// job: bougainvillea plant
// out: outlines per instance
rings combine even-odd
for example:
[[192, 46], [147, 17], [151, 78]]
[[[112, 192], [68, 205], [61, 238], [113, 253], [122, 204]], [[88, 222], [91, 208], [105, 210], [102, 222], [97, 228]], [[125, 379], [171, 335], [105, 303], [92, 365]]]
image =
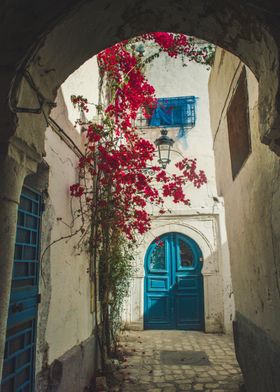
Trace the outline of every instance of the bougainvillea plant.
[[[82, 125], [87, 127], [86, 137], [85, 156], [80, 159], [79, 165], [81, 174], [79, 182], [71, 186], [71, 195], [78, 197], [85, 196], [85, 201], [90, 208], [107, 208], [114, 205], [114, 224], [130, 239], [134, 239], [136, 233], [144, 234], [150, 227], [150, 216], [146, 210], [146, 206], [150, 203], [159, 207], [159, 213], [167, 212], [164, 206], [164, 198], [171, 197], [174, 203], [190, 204], [190, 199], [184, 194], [184, 186], [191, 181], [197, 189], [206, 182], [206, 176], [202, 170], [197, 171], [196, 159], [186, 158], [176, 164], [180, 174], [169, 175], [159, 166], [152, 164], [155, 159], [155, 147], [147, 140], [140, 137], [133, 123], [140, 110], [145, 117], [149, 117], [156, 104], [155, 91], [144, 75], [144, 65], [150, 58], [145, 60], [138, 54], [136, 45], [140, 42], [155, 42], [160, 49], [172, 57], [183, 55], [202, 64], [208, 64], [210, 53], [207, 46], [201, 48], [196, 46], [194, 40], [182, 34], [162, 33], [149, 33], [131, 40], [119, 43], [99, 53], [98, 60], [100, 76], [103, 81], [106, 77], [106, 85], [105, 89], [107, 96], [105, 104], [98, 105], [98, 111], [100, 119], [99, 125], [91, 122]], [[80, 96], [72, 96], [72, 102], [84, 111], [88, 111], [87, 100]], [[94, 194], [92, 187], [87, 186], [89, 174], [95, 182], [98, 178], [98, 195]], [[104, 198], [102, 191], [110, 186], [110, 197]]]
[[[98, 60], [100, 79], [99, 95], [103, 99], [96, 105], [99, 121], [95, 123], [90, 121], [80, 123], [86, 131], [85, 153], [79, 162], [79, 181], [70, 187], [71, 196], [80, 199], [80, 209], [83, 222], [91, 222], [83, 227], [83, 231], [87, 231], [92, 263], [90, 270], [92, 279], [96, 280], [96, 270], [102, 271], [103, 286], [103, 307], [106, 311], [103, 315], [104, 328], [109, 328], [109, 302], [112, 309], [113, 305], [110, 295], [119, 295], [110, 280], [116, 269], [113, 252], [116, 252], [116, 244], [123, 244], [124, 237], [131, 242], [136, 242], [138, 236], [147, 232], [151, 227], [151, 216], [148, 211], [148, 205], [156, 206], [159, 214], [164, 214], [166, 210], [164, 200], [170, 197], [174, 203], [181, 203], [186, 206], [190, 205], [190, 200], [183, 189], [187, 183], [192, 183], [196, 189], [207, 182], [204, 171], [197, 169], [197, 162], [195, 158], [186, 158], [176, 163], [177, 173], [169, 174], [155, 163], [155, 146], [140, 136], [134, 124], [139, 111], [148, 118], [156, 106], [155, 90], [145, 76], [145, 65], [153, 60], [162, 51], [175, 58], [179, 56], [206, 65], [210, 63], [214, 47], [207, 45], [197, 45], [195, 40], [185, 35], [159, 32], [149, 34], [119, 43], [99, 53]], [[80, 96], [72, 96], [72, 102], [80, 111], [88, 112], [88, 100]], [[147, 43], [156, 48], [155, 52], [144, 58], [139, 46]], [[107, 338], [107, 345], [111, 344]]]

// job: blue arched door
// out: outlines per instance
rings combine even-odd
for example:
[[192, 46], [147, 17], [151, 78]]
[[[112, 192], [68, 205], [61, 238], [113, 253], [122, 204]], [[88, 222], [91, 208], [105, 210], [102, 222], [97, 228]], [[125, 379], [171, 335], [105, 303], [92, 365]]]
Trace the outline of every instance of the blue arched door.
[[154, 241], [149, 247], [146, 254], [145, 263], [145, 272], [144, 325], [145, 329], [169, 329], [200, 330], [204, 330], [204, 307], [203, 278], [201, 273], [202, 265], [202, 254], [200, 249], [196, 243], [190, 238], [184, 235], [177, 233], [169, 233], [160, 237], [160, 241]]

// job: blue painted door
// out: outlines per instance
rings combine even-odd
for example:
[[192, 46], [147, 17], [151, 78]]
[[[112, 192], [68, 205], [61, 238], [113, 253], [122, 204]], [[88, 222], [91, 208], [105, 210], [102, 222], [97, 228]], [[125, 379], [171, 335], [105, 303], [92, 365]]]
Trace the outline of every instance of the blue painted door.
[[202, 256], [199, 246], [190, 238], [178, 233], [169, 233], [161, 236], [159, 244], [155, 241], [150, 245], [146, 254], [145, 263], [145, 274], [144, 323], [145, 329], [169, 329], [200, 330], [204, 330], [204, 307], [203, 278], [201, 273], [202, 265]]
[[17, 231], [12, 281], [6, 337], [4, 364], [1, 385], [1, 392], [30, 392], [34, 391], [34, 372], [35, 350], [36, 329], [38, 298], [39, 247], [40, 237], [41, 195], [30, 188], [24, 187], [21, 195], [18, 213]]

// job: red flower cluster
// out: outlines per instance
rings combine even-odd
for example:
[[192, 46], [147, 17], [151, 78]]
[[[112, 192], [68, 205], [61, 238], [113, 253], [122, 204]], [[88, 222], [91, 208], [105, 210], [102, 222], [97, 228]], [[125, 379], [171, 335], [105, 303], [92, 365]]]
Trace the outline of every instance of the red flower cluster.
[[207, 179], [204, 171], [200, 170], [198, 173], [196, 172], [197, 166], [197, 161], [196, 159], [192, 159], [184, 158], [183, 160], [175, 164], [175, 165], [178, 169], [182, 171], [184, 177], [186, 178], [193, 183], [196, 188], [200, 188], [200, 186], [207, 182]]
[[132, 125], [132, 120], [135, 120], [137, 114], [140, 108], [147, 117], [150, 109], [156, 105], [154, 88], [149, 84], [142, 71], [141, 66], [136, 56], [128, 50], [126, 45], [128, 41], [124, 41], [113, 46], [99, 53], [97, 57], [101, 76], [105, 76], [109, 79], [111, 84], [115, 86], [114, 99], [108, 106], [105, 111], [115, 122], [117, 136], [123, 134], [127, 135], [131, 129]]
[[194, 39], [183, 34], [178, 34], [163, 32], [156, 32], [154, 33], [145, 34], [139, 38], [141, 39], [153, 41], [158, 44], [160, 48], [170, 56], [175, 58], [179, 55], [183, 55], [192, 61], [203, 64], [209, 64], [213, 55], [214, 51], [213, 47], [210, 45], [205, 43], [205, 45], [198, 45]]
[[102, 133], [104, 129], [105, 128], [101, 125], [97, 124], [89, 124], [87, 130], [87, 138], [89, 142], [95, 142], [93, 143], [100, 141], [101, 137], [102, 137]]
[[71, 185], [70, 188], [70, 192], [71, 196], [77, 197], [81, 197], [84, 193], [84, 187], [82, 186], [78, 183]]
[[[142, 234], [150, 229], [150, 216], [145, 209], [149, 203], [159, 207], [159, 213], [164, 213], [164, 198], [171, 197], [174, 203], [190, 204], [190, 200], [185, 196], [184, 187], [188, 182], [192, 182], [197, 188], [207, 181], [203, 171], [196, 172], [196, 160], [186, 158], [175, 166], [183, 173], [169, 175], [158, 166], [152, 166], [149, 170], [149, 175], [145, 170], [154, 157], [155, 148], [149, 141], [136, 136], [131, 143], [124, 142], [120, 143], [118, 137], [108, 140], [107, 136], [102, 127], [90, 124], [87, 131], [88, 141], [85, 157], [80, 158], [79, 165], [83, 173], [90, 173], [93, 178], [92, 183], [98, 179], [98, 191], [100, 195], [97, 202], [92, 189], [75, 184], [71, 188], [71, 194], [77, 197], [86, 196], [86, 203], [91, 208], [97, 207], [110, 210], [113, 204], [115, 215], [115, 224], [130, 239], [134, 238], [135, 231]], [[155, 179], [157, 184], [162, 184], [161, 190], [154, 184]], [[84, 174], [80, 177], [82, 182], [86, 176]], [[106, 198], [109, 192], [111, 197]]]
[[77, 96], [73, 95], [71, 97], [71, 102], [73, 103], [74, 107], [78, 106], [79, 109], [85, 111], [83, 112], [88, 112], [89, 110], [87, 104], [88, 106], [88, 100], [80, 95]]

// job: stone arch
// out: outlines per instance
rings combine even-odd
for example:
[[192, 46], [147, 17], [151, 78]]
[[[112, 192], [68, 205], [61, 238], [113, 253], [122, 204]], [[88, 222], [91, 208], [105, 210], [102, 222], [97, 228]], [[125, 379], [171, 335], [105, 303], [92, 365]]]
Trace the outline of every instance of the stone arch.
[[[15, 61], [6, 72], [5, 85], [2, 94], [7, 94], [9, 89], [9, 109], [5, 98], [1, 117], [5, 124], [2, 140], [8, 135], [13, 135], [25, 145], [30, 146], [40, 157], [44, 151], [44, 132], [46, 125], [44, 114], [18, 113], [16, 107], [34, 108], [38, 102], [38, 90], [44, 99], [42, 107], [47, 117], [58, 88], [67, 77], [86, 60], [103, 49], [123, 39], [150, 31], [170, 31], [186, 33], [212, 42], [235, 54], [252, 70], [259, 81], [259, 90], [260, 134], [261, 140], [277, 152], [280, 143], [279, 116], [279, 50], [277, 43], [276, 22], [274, 26], [271, 14], [240, 0], [236, 2], [220, 0], [213, 5], [208, 0], [172, 1], [167, 0], [143, 1], [106, 2], [89, 0], [85, 1], [76, 1], [62, 2], [46, 9], [33, 2], [33, 12], [36, 16], [35, 20], [25, 15], [16, 27], [21, 31], [27, 31], [24, 23], [29, 23], [30, 34], [26, 37], [17, 54], [12, 53], [10, 62]], [[5, 35], [14, 27], [4, 23]], [[37, 89], [37, 94], [30, 84], [29, 76]], [[11, 109], [16, 113], [11, 117]], [[42, 21], [42, 28], [37, 27]], [[6, 108], [6, 116], [2, 116]]]
[[[137, 273], [135, 281], [135, 291], [134, 295], [140, 297], [135, 299], [135, 303], [141, 302], [136, 307], [139, 312], [135, 319], [138, 320], [138, 327], [142, 329], [144, 321], [143, 319], [144, 309], [144, 278], [145, 274], [144, 267], [146, 252], [150, 245], [156, 237], [160, 237], [161, 235], [173, 232], [179, 233], [187, 236], [194, 240], [202, 252], [203, 258], [203, 267], [202, 272], [204, 285], [205, 327], [205, 332], [221, 332], [223, 329], [223, 304], [221, 300], [222, 296], [222, 283], [221, 285], [222, 276], [219, 270], [217, 250], [215, 250], [210, 242], [202, 232], [192, 225], [185, 223], [179, 223], [171, 222], [167, 224], [165, 223], [154, 228], [146, 234], [141, 245], [141, 249], [137, 256], [138, 263], [136, 266]], [[132, 319], [129, 314], [135, 306], [131, 304], [131, 309], [126, 309], [127, 319]]]
[[[218, 267], [215, 262], [215, 252], [210, 242], [202, 232], [192, 225], [185, 223], [179, 223], [171, 222], [167, 225], [163, 224], [154, 228], [146, 234], [144, 240], [142, 244], [143, 249], [147, 250], [149, 246], [155, 238], [167, 233], [172, 232], [177, 232], [193, 239], [201, 250], [203, 257], [203, 265], [202, 274], [206, 275], [212, 272], [217, 271]], [[143, 255], [141, 255], [142, 265], [144, 265], [145, 251]], [[142, 272], [144, 273], [144, 269]]]
[[[0, 216], [2, 222], [6, 222], [1, 231], [1, 259], [5, 260], [1, 267], [0, 308], [2, 319], [0, 323], [0, 370], [2, 365], [5, 332], [7, 316], [15, 234], [16, 210], [23, 179], [27, 174], [35, 171], [35, 161], [40, 161], [44, 153], [44, 134], [47, 118], [59, 87], [64, 80], [85, 61], [96, 53], [120, 40], [150, 31], [169, 31], [185, 33], [210, 41], [236, 55], [252, 70], [259, 82], [259, 103], [260, 137], [263, 143], [269, 144], [271, 149], [280, 155], [280, 111], [279, 52], [280, 46], [279, 17], [279, 7], [274, 0], [258, 1], [256, 5], [246, 0], [187, 0], [126, 0], [122, 1], [96, 0], [49, 0], [43, 1], [29, 0], [28, 4], [9, 1], [0, 3], [1, 26], [0, 24], [1, 42], [0, 139], [1, 155], [0, 165], [2, 170], [1, 185], [1, 201]], [[19, 107], [30, 109], [38, 107], [38, 96], [42, 107], [37, 112], [30, 110], [19, 112]]]

